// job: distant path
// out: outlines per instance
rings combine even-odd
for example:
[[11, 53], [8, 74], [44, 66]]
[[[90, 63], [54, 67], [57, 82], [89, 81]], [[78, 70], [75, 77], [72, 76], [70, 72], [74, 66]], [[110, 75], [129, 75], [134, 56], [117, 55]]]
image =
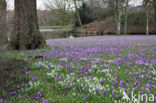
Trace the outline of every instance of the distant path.
[[70, 31], [72, 29], [40, 29], [40, 32], [47, 32], [60, 31]]

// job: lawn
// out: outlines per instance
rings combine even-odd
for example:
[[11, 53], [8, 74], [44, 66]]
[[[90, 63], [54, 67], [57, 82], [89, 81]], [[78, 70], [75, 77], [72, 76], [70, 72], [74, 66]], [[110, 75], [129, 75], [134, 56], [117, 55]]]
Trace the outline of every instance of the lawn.
[[47, 40], [48, 47], [44, 49], [37, 50], [13, 51], [9, 51], [5, 50], [5, 46], [0, 48], [0, 57], [10, 59], [22, 60], [26, 62], [28, 68], [25, 72], [20, 74], [21, 81], [20, 82], [24, 84], [20, 89], [3, 93], [0, 98], [0, 102], [8, 103], [121, 103], [119, 102], [125, 103], [123, 97], [127, 96], [129, 100], [126, 103], [138, 101], [138, 103], [145, 103], [146, 100], [149, 103], [154, 103], [154, 99], [156, 101], [156, 47], [156, 36], [96, 36], [92, 37], [87, 37], [59, 39]]

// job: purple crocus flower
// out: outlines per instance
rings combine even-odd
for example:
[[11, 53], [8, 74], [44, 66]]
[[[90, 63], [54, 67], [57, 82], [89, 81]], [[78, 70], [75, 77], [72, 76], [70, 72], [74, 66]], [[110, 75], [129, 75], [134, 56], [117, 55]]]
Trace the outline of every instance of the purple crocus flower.
[[39, 97], [44, 97], [44, 93], [42, 92], [38, 94], [41, 96]]
[[138, 89], [134, 88], [134, 92], [135, 91]]
[[81, 73], [80, 72], [79, 77], [83, 77], [83, 74]]
[[120, 81], [120, 82], [119, 86], [122, 87], [124, 83], [124, 81]]
[[105, 79], [102, 79], [100, 84], [103, 85], [105, 81]]
[[105, 97], [107, 93], [107, 90], [105, 90], [103, 96]]
[[143, 92], [145, 91], [141, 91], [141, 94], [145, 93]]
[[52, 98], [49, 98], [50, 103], [52, 100]]
[[85, 97], [83, 97], [83, 101], [85, 101]]
[[3, 101], [3, 98], [0, 98], [0, 103], [4, 102]]
[[25, 73], [27, 74], [25, 75], [30, 75], [31, 72], [29, 71]]
[[55, 76], [55, 80], [53, 81], [57, 81], [57, 76]]
[[33, 98], [33, 103], [35, 103], [35, 100]]
[[128, 83], [124, 84], [127, 86], [125, 87], [128, 87]]
[[38, 100], [39, 98], [38, 94], [36, 97], [35, 95], [35, 100]]
[[80, 93], [78, 93], [78, 97], [80, 97]]
[[61, 76], [58, 76], [58, 80], [62, 79], [61, 78]]
[[104, 68], [108, 68], [108, 65], [104, 64]]
[[21, 99], [21, 96], [19, 96], [19, 99]]
[[63, 97], [65, 97], [65, 94], [63, 94]]
[[96, 89], [95, 87], [95, 91], [98, 91], [97, 87]]
[[35, 74], [33, 74], [32, 77], [32, 79], [35, 79]]
[[44, 99], [46, 100], [43, 100], [43, 103], [48, 103], [48, 100]]
[[101, 93], [102, 92], [98, 91], [98, 95], [101, 95]]

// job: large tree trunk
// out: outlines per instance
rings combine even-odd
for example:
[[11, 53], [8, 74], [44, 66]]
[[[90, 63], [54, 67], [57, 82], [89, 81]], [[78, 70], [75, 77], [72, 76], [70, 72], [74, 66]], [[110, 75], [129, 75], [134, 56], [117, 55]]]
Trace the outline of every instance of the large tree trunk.
[[45, 41], [39, 31], [39, 29], [37, 17], [36, 0], [15, 0], [15, 23], [13, 32], [11, 36], [11, 48], [14, 49], [20, 50], [29, 49], [33, 49], [42, 48], [46, 45]]
[[6, 27], [6, 7], [7, 5], [5, 0], [0, 0], [0, 45], [3, 45], [7, 43], [7, 33], [6, 30], [7, 32]]

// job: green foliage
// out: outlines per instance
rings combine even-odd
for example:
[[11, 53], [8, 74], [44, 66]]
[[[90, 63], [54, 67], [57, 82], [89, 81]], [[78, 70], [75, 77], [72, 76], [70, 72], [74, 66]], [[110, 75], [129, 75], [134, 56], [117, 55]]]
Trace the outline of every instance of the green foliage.
[[67, 10], [62, 8], [58, 9], [55, 9], [51, 10], [50, 21], [50, 23], [53, 27], [53, 25], [58, 26], [59, 26], [62, 25], [60, 26], [66, 25], [70, 25], [72, 22], [72, 18], [71, 20], [72, 16], [72, 13], [71, 12], [67, 12]]
[[80, 23], [79, 20], [78, 15], [75, 11], [74, 20], [74, 26], [76, 27], [80, 27]]
[[90, 15], [92, 13], [91, 9], [87, 4], [83, 3], [81, 7], [79, 9], [80, 16], [82, 24], [86, 24], [92, 22], [93, 20]]
[[[141, 12], [135, 11], [133, 12], [128, 14], [128, 25], [135, 25], [139, 26], [146, 25], [146, 16], [145, 12]], [[149, 24], [152, 25], [156, 25], [154, 23], [153, 14], [150, 14], [149, 17]], [[122, 22], [123, 22], [123, 21], [122, 20]]]
[[146, 25], [146, 17], [145, 13], [141, 12], [138, 12], [137, 11], [130, 13], [128, 16], [128, 24], [131, 25]]
[[[105, 9], [99, 6], [92, 7], [89, 5], [85, 3], [83, 3], [78, 10], [79, 12], [80, 17], [82, 24], [82, 25], [87, 24], [94, 21], [100, 21], [105, 19], [111, 16], [113, 16], [112, 10], [111, 12], [109, 9]], [[76, 27], [80, 26], [78, 18], [77, 13], [75, 13], [75, 25]]]
[[121, 15], [121, 24], [124, 24], [125, 20], [125, 15]]

